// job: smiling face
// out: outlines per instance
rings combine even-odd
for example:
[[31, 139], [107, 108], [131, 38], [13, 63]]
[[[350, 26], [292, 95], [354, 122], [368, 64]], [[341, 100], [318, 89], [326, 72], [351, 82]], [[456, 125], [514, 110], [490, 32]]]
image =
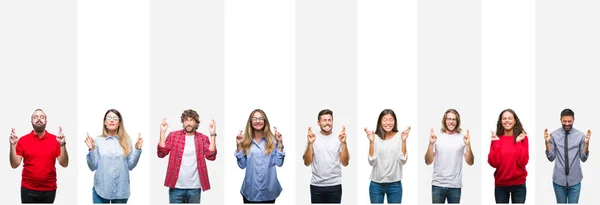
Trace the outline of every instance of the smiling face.
[[36, 110], [33, 114], [31, 118], [31, 122], [35, 132], [43, 132], [45, 129], [47, 121], [46, 120], [46, 116], [44, 112], [40, 110]]
[[395, 122], [394, 118], [391, 114], [387, 114], [382, 117], [381, 124], [382, 127], [385, 132], [391, 132], [395, 126]]
[[118, 116], [118, 115], [113, 112], [108, 112], [105, 117], [105, 121], [104, 124], [106, 129], [110, 132], [117, 132], [118, 129], [120, 124], [120, 120], [121, 120]]
[[331, 132], [332, 128], [332, 115], [326, 114], [324, 115], [319, 116], [319, 119], [318, 124], [322, 132], [329, 133]]
[[502, 127], [503, 127], [505, 131], [511, 131], [513, 128], [515, 124], [515, 120], [514, 116], [511, 112], [505, 111], [502, 115], [501, 119]]
[[198, 127], [198, 124], [195, 119], [191, 117], [187, 117], [183, 122], [183, 125], [187, 133], [194, 133]]
[[265, 119], [263, 115], [259, 112], [258, 111], [253, 114], [251, 119], [252, 121], [252, 128], [256, 130], [262, 130], [264, 128], [265, 124]]
[[560, 120], [561, 120], [561, 122], [562, 126], [565, 131], [570, 131], [572, 128], [574, 121], [574, 117], [572, 116], [562, 116]]
[[456, 131], [457, 124], [458, 120], [456, 115], [453, 113], [449, 112], [446, 114], [445, 123], [446, 127], [448, 132], [453, 133]]

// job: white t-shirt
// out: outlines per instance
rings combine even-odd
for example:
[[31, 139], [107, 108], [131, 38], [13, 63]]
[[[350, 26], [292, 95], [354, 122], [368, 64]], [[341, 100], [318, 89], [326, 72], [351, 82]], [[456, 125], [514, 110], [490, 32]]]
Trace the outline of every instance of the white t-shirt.
[[178, 179], [176, 183], [175, 188], [186, 189], [197, 189], [201, 187], [198, 172], [196, 152], [195, 144], [194, 139], [194, 135], [190, 136], [186, 136], [185, 144], [182, 157], [181, 162]]
[[329, 186], [340, 185], [342, 181], [341, 178], [341, 172], [340, 153], [342, 150], [341, 146], [341, 142], [339, 141], [338, 134], [333, 133], [327, 136], [322, 135], [319, 131], [315, 133], [316, 138], [313, 144], [313, 160], [311, 165], [312, 169], [312, 174], [311, 185], [318, 186]]
[[451, 188], [462, 188], [462, 166], [464, 158], [464, 154], [466, 151], [466, 147], [463, 140], [464, 134], [457, 133], [450, 135], [442, 133], [437, 136], [433, 151], [434, 153], [434, 164], [432, 180], [432, 185]]
[[373, 156], [368, 156], [369, 164], [373, 167], [370, 178], [373, 181], [379, 183], [384, 183], [397, 182], [402, 179], [402, 166], [407, 162], [407, 157], [402, 152], [402, 142], [400, 132], [399, 132], [390, 139], [386, 140], [382, 140], [379, 136], [375, 135], [374, 146], [374, 152]]

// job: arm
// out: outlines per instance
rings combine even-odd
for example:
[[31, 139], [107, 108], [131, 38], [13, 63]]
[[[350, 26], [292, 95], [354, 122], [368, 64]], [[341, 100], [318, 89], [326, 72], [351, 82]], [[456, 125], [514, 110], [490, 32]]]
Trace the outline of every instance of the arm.
[[87, 163], [88, 166], [91, 171], [95, 171], [97, 169], [98, 163], [98, 158], [100, 157], [99, 155], [98, 146], [96, 143], [94, 149], [89, 149], [89, 151], [86, 157]]
[[238, 150], [234, 153], [237, 160], [237, 162], [238, 166], [242, 169], [246, 168], [247, 164], [247, 156], [243, 154], [243, 152], [240, 145], [238, 145]]
[[404, 138], [402, 141], [402, 154], [405, 158], [407, 155], [406, 141]]
[[500, 152], [499, 154], [501, 148], [499, 140], [492, 140], [491, 143], [490, 147], [490, 151], [488, 155], [488, 164], [494, 168], [498, 168], [499, 165], [501, 161], [501, 157]]
[[586, 144], [585, 139], [585, 138], [580, 142], [579, 149], [582, 152], [579, 154], [581, 162], [586, 162], [588, 158], [589, 150], [588, 151], [589, 144], [589, 140]]
[[524, 167], [528, 164], [529, 158], [528, 141], [528, 137], [526, 136], [521, 142], [515, 143], [517, 144], [517, 148], [519, 152], [519, 154], [517, 160], [517, 165]]
[[555, 149], [556, 151], [556, 145], [554, 139], [555, 138], [549, 138], [549, 141], [545, 143], [546, 150], [545, 151], [547, 159], [551, 162], [552, 162], [555, 160], [556, 154]]
[[312, 164], [314, 152], [313, 151], [313, 143], [311, 143], [309, 142], [303, 156], [304, 165], [307, 166], [311, 165]]
[[162, 131], [161, 129], [159, 142], [157, 146], [157, 155], [159, 158], [163, 158], [170, 153], [170, 150], [172, 142], [172, 133], [171, 133], [165, 138], [166, 131]]
[[[20, 153], [22, 155], [22, 151], [16, 152], [21, 149], [19, 148], [18, 150], [17, 148], [18, 145], [16, 143], [10, 145], [10, 151], [9, 158], [11, 166], [14, 169], [18, 167], [21, 164], [22, 160], [22, 156], [19, 155]], [[17, 154], [18, 152], [19, 154]]]
[[434, 158], [434, 144], [430, 143], [429, 142], [428, 148], [425, 155], [425, 161], [426, 165], [430, 165], [433, 162]]
[[68, 151], [67, 153], [66, 144], [65, 142], [63, 145], [58, 145], [60, 154], [57, 158], [59, 163], [62, 167], [67, 167], [69, 162]]
[[347, 147], [347, 145], [344, 141], [344, 143], [341, 143], [341, 149], [340, 156], [340, 160], [343, 166], [347, 166], [349, 162], [349, 155]]
[[466, 163], [470, 166], [472, 166], [474, 163], [474, 156], [472, 152], [471, 145], [469, 144], [467, 145], [465, 145], [466, 152], [465, 150], [464, 156]]
[[372, 141], [371, 139], [369, 145], [369, 150], [368, 161], [371, 166], [375, 166], [377, 163], [377, 155], [376, 155], [374, 150], [375, 150], [375, 141], [374, 137]]
[[271, 156], [270, 166], [276, 166], [280, 167], [283, 165], [285, 156], [285, 151], [284, 153], [283, 149], [279, 148], [279, 145], [283, 145], [283, 142], [279, 140], [275, 146], [278, 148], [271, 152], [270, 158]]
[[129, 170], [133, 170], [136, 166], [138, 162], [141, 155], [142, 151], [141, 149], [138, 149], [133, 146], [130, 148], [132, 149], [128, 156], [127, 157], [128, 168]]
[[214, 161], [216, 158], [217, 153], [216, 144], [216, 134], [215, 136], [211, 136], [210, 139], [206, 136], [202, 135], [201, 137], [205, 138], [202, 140], [205, 142], [209, 141], [209, 144], [205, 143], [203, 145], [204, 155], [207, 160]]

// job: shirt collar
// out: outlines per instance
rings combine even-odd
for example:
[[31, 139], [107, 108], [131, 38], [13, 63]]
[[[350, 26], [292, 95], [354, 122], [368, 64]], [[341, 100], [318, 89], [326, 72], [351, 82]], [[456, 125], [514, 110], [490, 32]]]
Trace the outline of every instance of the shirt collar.
[[113, 136], [109, 136], [107, 135], [105, 140], [114, 139], [118, 140], [118, 138], [119, 140], [118, 135]]
[[38, 136], [36, 132], [33, 130], [31, 132], [36, 139], [44, 140], [48, 134], [45, 130], [44, 132], [44, 135], [40, 137], [41, 136]]

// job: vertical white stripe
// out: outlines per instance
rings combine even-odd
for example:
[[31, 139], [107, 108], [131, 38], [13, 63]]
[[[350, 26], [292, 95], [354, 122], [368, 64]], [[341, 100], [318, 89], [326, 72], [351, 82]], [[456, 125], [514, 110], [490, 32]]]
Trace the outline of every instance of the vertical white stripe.
[[224, 140], [225, 148], [220, 156], [225, 158], [226, 191], [225, 204], [242, 204], [242, 197], [239, 191], [243, 181], [246, 170], [238, 167], [234, 157], [235, 143], [235, 137], [239, 131], [244, 129], [249, 115], [253, 109], [259, 108], [264, 110], [271, 124], [271, 130], [275, 125], [282, 134], [287, 155], [283, 167], [277, 167], [277, 175], [283, 190], [275, 203], [282, 204], [293, 204], [295, 199], [294, 179], [296, 162], [299, 156], [294, 156], [294, 139], [295, 85], [294, 75], [295, 69], [295, 13], [294, 6], [296, 1], [288, 0], [262, 0], [258, 1], [228, 0], [225, 4], [225, 120]]
[[104, 113], [112, 107], [122, 112], [123, 121], [134, 144], [140, 131], [145, 142], [140, 160], [135, 169], [130, 172], [131, 194], [128, 204], [149, 204], [149, 167], [150, 157], [155, 157], [149, 151], [151, 134], [149, 127], [149, 77], [150, 50], [149, 46], [150, 2], [141, 0], [129, 1], [112, 1], [79, 1], [78, 6], [78, 44], [78, 71], [78, 105], [79, 129], [78, 138], [72, 143], [80, 143], [78, 151], [74, 153], [80, 156], [78, 183], [80, 191], [77, 204], [92, 204], [93, 173], [89, 170], [85, 161], [85, 157], [88, 151], [87, 147], [83, 142], [87, 131], [93, 137], [101, 134]]
[[412, 130], [407, 140], [409, 161], [403, 168], [402, 184], [404, 188], [402, 202], [406, 204], [417, 204], [417, 170], [417, 165], [421, 163], [421, 157], [417, 155], [417, 70], [417, 1], [369, 0], [358, 0], [357, 13], [357, 48], [358, 52], [357, 61], [358, 66], [357, 71], [358, 88], [357, 93], [358, 108], [357, 127], [350, 129], [356, 129], [357, 151], [350, 150], [353, 155], [357, 157], [357, 204], [366, 204], [371, 203], [368, 196], [369, 190], [370, 176], [372, 168], [367, 162], [369, 143], [363, 128], [367, 127], [374, 131], [376, 128], [378, 116], [383, 109], [392, 108], [397, 116], [398, 130], [404, 130], [408, 125], [412, 125]]
[[[480, 155], [482, 163], [486, 163], [490, 145], [490, 130], [495, 130], [497, 119], [501, 111], [507, 108], [511, 108], [516, 112], [529, 136], [529, 161], [527, 168], [529, 175], [527, 179], [527, 192], [526, 204], [535, 204], [535, 166], [536, 146], [539, 142], [535, 128], [535, 0], [513, 0], [503, 1], [483, 0], [482, 5], [482, 129], [481, 133], [482, 139], [488, 139], [481, 141], [482, 151]], [[493, 189], [494, 185], [493, 168], [487, 164], [482, 167], [482, 204], [495, 204]]]

